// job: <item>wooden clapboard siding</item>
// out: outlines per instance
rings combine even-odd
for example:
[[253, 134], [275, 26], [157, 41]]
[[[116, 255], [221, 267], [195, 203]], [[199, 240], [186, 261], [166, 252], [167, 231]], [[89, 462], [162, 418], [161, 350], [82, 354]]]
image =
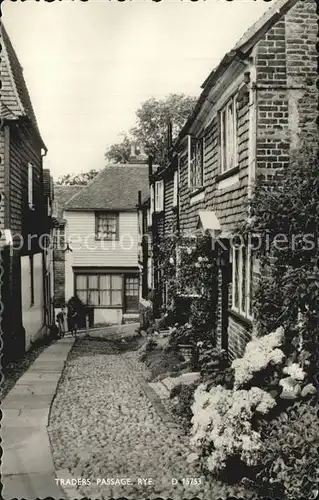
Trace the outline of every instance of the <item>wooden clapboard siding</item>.
[[[110, 241], [103, 241], [95, 240], [95, 216], [94, 212], [65, 211], [65, 217], [67, 221], [66, 226], [66, 240], [71, 240], [73, 266], [92, 266], [137, 267], [138, 261], [138, 221], [136, 212], [120, 212], [119, 217], [119, 241], [114, 242]], [[75, 243], [77, 238], [80, 243]], [[92, 247], [91, 251], [88, 247]]]

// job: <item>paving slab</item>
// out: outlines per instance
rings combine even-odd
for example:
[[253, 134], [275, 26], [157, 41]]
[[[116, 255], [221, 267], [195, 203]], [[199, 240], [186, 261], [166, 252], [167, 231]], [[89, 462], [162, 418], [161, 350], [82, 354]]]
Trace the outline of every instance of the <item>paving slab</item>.
[[55, 472], [47, 429], [50, 409], [63, 368], [69, 352], [75, 339], [64, 339], [46, 348], [30, 368], [19, 380], [3, 401], [1, 407], [3, 414], [1, 432], [3, 453], [2, 460], [2, 479], [3, 489], [2, 494], [4, 499], [19, 498], [33, 499], [49, 497], [65, 499], [65, 494], [56, 482]]

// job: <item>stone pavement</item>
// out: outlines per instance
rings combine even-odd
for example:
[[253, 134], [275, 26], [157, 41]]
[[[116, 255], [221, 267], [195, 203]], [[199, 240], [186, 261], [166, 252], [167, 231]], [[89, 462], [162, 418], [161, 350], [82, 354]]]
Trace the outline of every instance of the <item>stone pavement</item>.
[[56, 499], [65, 498], [63, 491], [56, 485], [54, 465], [51, 454], [50, 443], [47, 428], [51, 403], [56, 393], [57, 386], [69, 352], [74, 342], [74, 338], [65, 338], [51, 345], [45, 349], [4, 399], [1, 405], [2, 414], [1, 431], [3, 453], [1, 470], [3, 487], [2, 496], [5, 500], [13, 498], [23, 498], [30, 499], [52, 497]]

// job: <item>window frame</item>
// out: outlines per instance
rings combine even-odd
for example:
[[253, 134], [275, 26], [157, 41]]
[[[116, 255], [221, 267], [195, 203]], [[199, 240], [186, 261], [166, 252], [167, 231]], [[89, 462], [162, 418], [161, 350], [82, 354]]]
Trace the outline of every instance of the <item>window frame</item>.
[[[252, 253], [250, 245], [240, 245], [240, 247], [236, 246], [232, 246], [232, 302], [231, 309], [245, 318], [249, 320], [253, 320], [253, 316], [251, 308], [253, 285], [253, 261], [254, 257]], [[243, 247], [245, 250], [245, 276], [243, 281]], [[236, 280], [236, 265], [238, 262], [238, 280]], [[235, 301], [235, 296], [238, 295], [238, 307]], [[236, 286], [237, 288], [237, 295], [236, 292]]]
[[154, 197], [154, 211], [158, 213], [158, 212], [162, 212], [164, 209], [164, 181], [165, 180], [162, 179], [155, 181], [155, 187], [154, 192], [155, 190]]
[[[78, 273], [78, 271], [75, 275], [75, 294], [78, 295], [78, 291], [82, 292], [86, 292], [86, 302], [84, 302], [84, 305], [89, 307], [106, 309], [109, 308], [115, 309], [119, 309], [124, 307], [123, 297], [124, 283], [124, 278], [123, 274], [119, 273]], [[100, 282], [100, 276], [110, 276], [110, 288], [105, 288], [101, 289]], [[106, 291], [110, 292], [110, 305], [101, 304], [101, 293]], [[98, 294], [98, 304], [89, 304], [89, 291], [96, 291]], [[112, 304], [112, 292], [121, 292], [121, 304]], [[80, 276], [86, 278], [86, 287], [84, 290], [83, 288], [79, 289], [77, 286], [77, 278]], [[121, 288], [112, 288], [112, 280], [114, 276], [121, 278]], [[97, 288], [89, 288], [89, 277], [92, 276], [97, 277]]]
[[[232, 95], [219, 111], [220, 142], [220, 173], [223, 174], [230, 171], [238, 166], [238, 120], [237, 103], [238, 91], [233, 96]], [[229, 160], [228, 155], [229, 155], [228, 144], [229, 139], [228, 112], [231, 105], [232, 111], [232, 163], [228, 165]], [[223, 118], [225, 115], [225, 125]], [[225, 133], [225, 127], [226, 129], [226, 136]]]
[[[188, 135], [188, 186], [191, 190], [196, 191], [204, 188], [204, 161], [205, 145], [205, 141], [204, 137], [197, 138], [190, 135]], [[197, 144], [200, 144], [201, 150], [201, 160], [200, 171], [201, 183], [198, 185], [193, 183], [192, 179], [195, 177], [196, 179], [196, 164], [195, 162], [196, 154], [192, 156], [192, 141], [196, 142], [195, 143], [195, 149], [197, 146]], [[195, 174], [193, 171], [194, 167], [195, 163]]]
[[[113, 211], [95, 211], [95, 240], [100, 241], [119, 241], [119, 212]], [[105, 236], [101, 237], [97, 234], [99, 234], [99, 217], [102, 215], [106, 216], [111, 215], [115, 216], [115, 221], [116, 227], [115, 232], [110, 234], [115, 236], [114, 238]]]
[[176, 170], [174, 171], [173, 180], [173, 207], [177, 207], [178, 203], [178, 170]]

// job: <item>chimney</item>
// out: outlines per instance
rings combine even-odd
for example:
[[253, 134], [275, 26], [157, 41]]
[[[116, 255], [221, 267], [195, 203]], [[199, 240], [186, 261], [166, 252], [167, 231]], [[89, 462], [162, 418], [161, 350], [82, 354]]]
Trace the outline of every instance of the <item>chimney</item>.
[[137, 159], [136, 152], [136, 148], [134, 143], [132, 143], [131, 146], [131, 150], [130, 154], [129, 163], [136, 163], [136, 157]]
[[140, 149], [139, 155], [135, 156], [135, 163], [140, 164], [147, 164], [148, 160], [148, 157], [146, 153], [145, 152], [144, 146], [145, 145], [141, 144], [139, 149]]

